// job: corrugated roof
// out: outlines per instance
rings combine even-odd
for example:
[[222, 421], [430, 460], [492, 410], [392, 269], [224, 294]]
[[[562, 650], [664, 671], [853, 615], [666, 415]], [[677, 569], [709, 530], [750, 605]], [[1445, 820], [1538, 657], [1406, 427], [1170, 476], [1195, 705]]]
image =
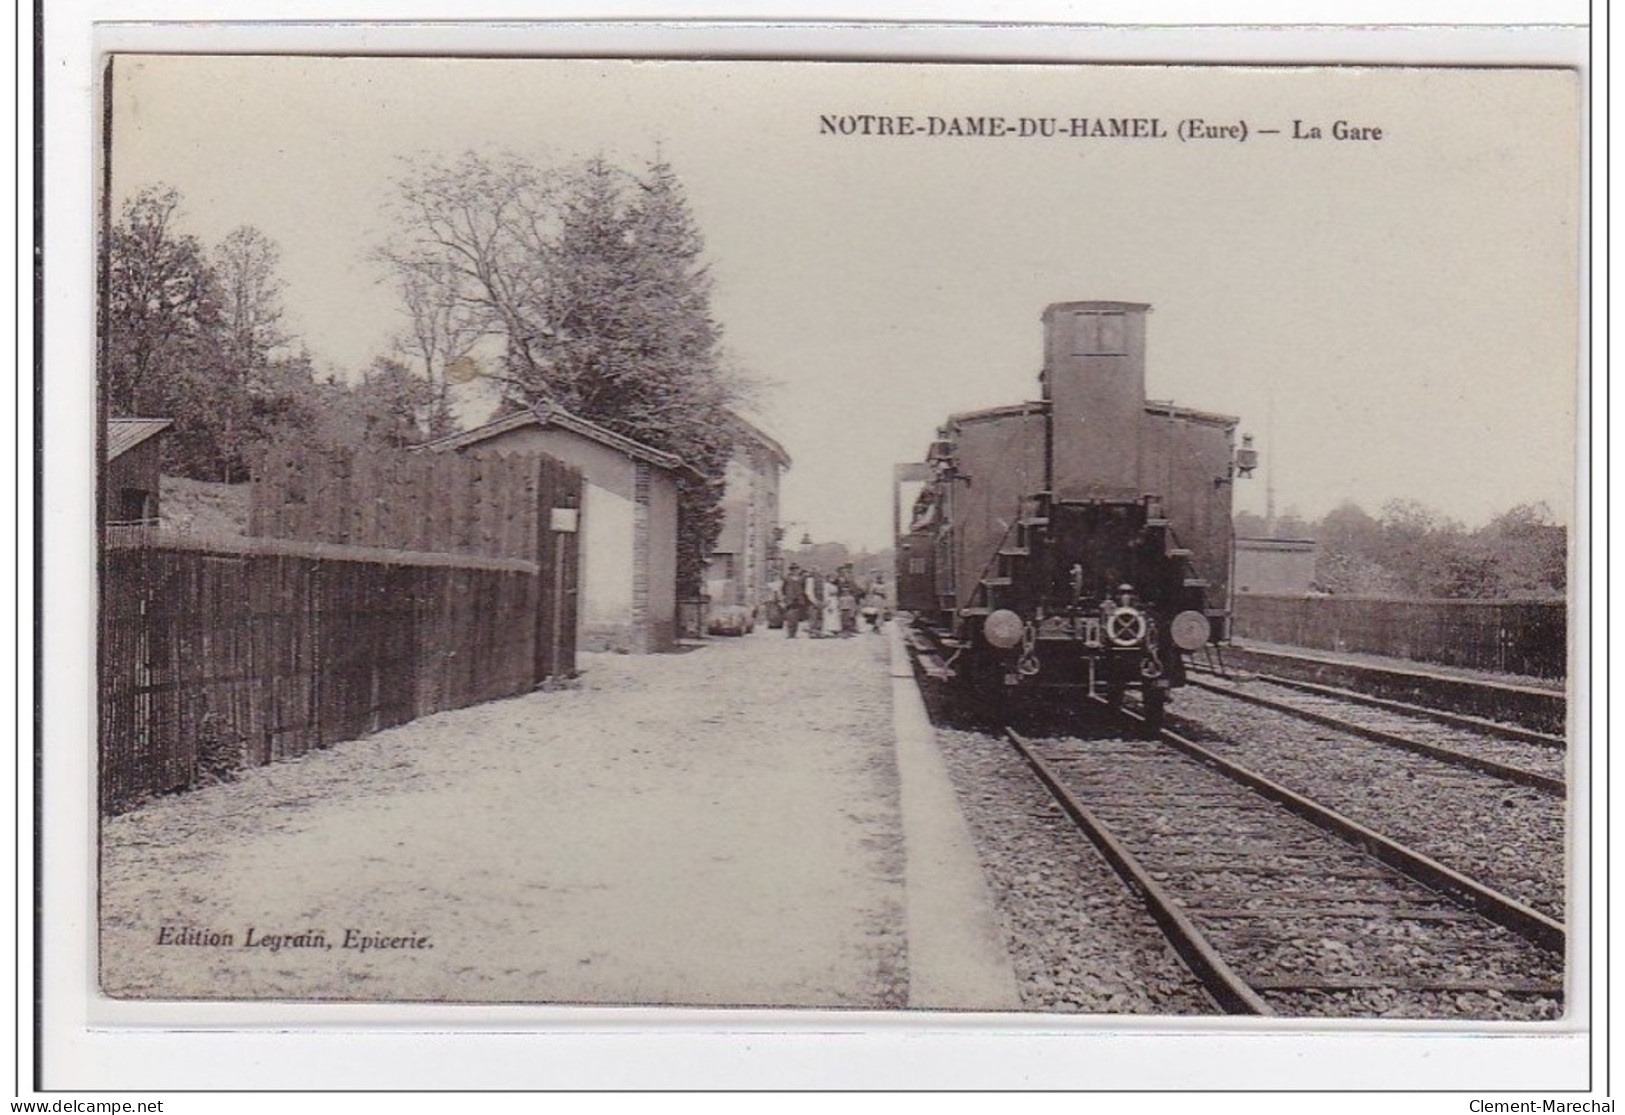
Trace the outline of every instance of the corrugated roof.
[[108, 420], [107, 435], [107, 459], [111, 461], [172, 425], [172, 420], [157, 418], [114, 418]]

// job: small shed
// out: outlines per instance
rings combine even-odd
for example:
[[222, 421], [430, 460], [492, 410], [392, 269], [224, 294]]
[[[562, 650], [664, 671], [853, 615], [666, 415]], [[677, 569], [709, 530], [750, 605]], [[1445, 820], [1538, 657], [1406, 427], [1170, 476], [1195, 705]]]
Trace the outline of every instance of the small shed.
[[582, 649], [647, 653], [671, 649], [677, 643], [677, 473], [684, 466], [680, 458], [619, 434], [557, 407], [544, 404], [502, 417], [477, 428], [428, 443], [425, 450], [513, 455], [546, 454], [582, 471], [583, 496], [578, 525], [581, 555], [578, 647]]
[[1311, 539], [1237, 538], [1235, 549], [1235, 586], [1237, 594], [1288, 595], [1304, 595], [1310, 592], [1314, 581], [1317, 544]]
[[168, 418], [109, 418], [106, 431], [105, 515], [108, 526], [154, 526], [159, 520], [161, 435], [173, 424]]
[[734, 450], [726, 471], [723, 501], [723, 525], [707, 562], [706, 590], [711, 606], [734, 605], [760, 610], [771, 597], [772, 566], [779, 523], [780, 477], [790, 466], [790, 457], [778, 442], [742, 417], [734, 416]]

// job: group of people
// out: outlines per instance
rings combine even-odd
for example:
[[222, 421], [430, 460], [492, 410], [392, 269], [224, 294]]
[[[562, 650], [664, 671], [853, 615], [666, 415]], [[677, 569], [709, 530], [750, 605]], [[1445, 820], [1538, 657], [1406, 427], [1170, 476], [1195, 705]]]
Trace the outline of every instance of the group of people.
[[810, 638], [847, 637], [858, 634], [861, 626], [877, 634], [891, 611], [889, 591], [882, 572], [873, 572], [866, 584], [854, 578], [852, 565], [842, 565], [832, 577], [790, 565], [775, 591], [787, 637], [794, 638], [804, 625]]

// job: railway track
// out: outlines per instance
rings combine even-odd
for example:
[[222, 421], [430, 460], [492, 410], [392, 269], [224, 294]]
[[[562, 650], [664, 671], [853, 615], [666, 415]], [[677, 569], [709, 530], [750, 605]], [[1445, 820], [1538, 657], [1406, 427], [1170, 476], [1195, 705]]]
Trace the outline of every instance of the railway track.
[[[1193, 686], [1180, 695], [1177, 727], [1212, 750], [1402, 840], [1434, 858], [1485, 882], [1554, 918], [1561, 918], [1566, 904], [1567, 856], [1567, 811], [1562, 753], [1540, 745], [1480, 738], [1461, 730], [1414, 719], [1381, 729], [1351, 721], [1347, 706], [1336, 706], [1336, 715], [1234, 691], [1208, 692]], [[1443, 731], [1451, 734], [1447, 748], [1440, 741]], [[1510, 757], [1506, 748], [1524, 749]]]
[[1190, 686], [1283, 713], [1342, 732], [1560, 796], [1566, 795], [1564, 739], [1468, 717], [1409, 706], [1319, 685], [1259, 675], [1244, 681], [1187, 679]]
[[1561, 1012], [1565, 930], [1560, 922], [1168, 731], [1156, 740], [1030, 740], [1011, 730], [1010, 739], [1054, 797], [1138, 894], [1217, 1004], [1229, 1012], [1313, 1017], [1550, 1018]]

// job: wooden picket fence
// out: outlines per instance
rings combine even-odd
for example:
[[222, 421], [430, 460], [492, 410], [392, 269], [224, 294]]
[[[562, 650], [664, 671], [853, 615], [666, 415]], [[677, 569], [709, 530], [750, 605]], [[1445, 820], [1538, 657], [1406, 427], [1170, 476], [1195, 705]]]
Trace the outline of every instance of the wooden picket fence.
[[536, 560], [539, 531], [545, 535], [549, 508], [579, 505], [580, 475], [555, 459], [537, 455], [460, 455], [455, 453], [336, 451], [314, 460], [309, 454], [285, 450], [270, 454], [255, 472], [251, 489], [250, 535], [424, 552], [460, 553]]
[[251, 523], [265, 534], [235, 539], [178, 536], [148, 527], [108, 532], [102, 560], [99, 656], [101, 807], [114, 813], [144, 799], [410, 721], [429, 713], [529, 691], [544, 679], [574, 672], [578, 535], [552, 530], [553, 508], [580, 508], [581, 475], [552, 459], [347, 454], [335, 462], [275, 460], [255, 484]]
[[255, 475], [250, 496], [250, 533], [256, 536], [397, 550], [514, 558], [533, 562], [550, 583], [537, 600], [536, 678], [574, 673], [578, 622], [579, 536], [550, 529], [553, 509], [581, 509], [583, 480], [579, 471], [547, 456], [353, 451], [336, 452], [320, 462], [287, 450], [269, 455]]
[[1234, 598], [1233, 630], [1237, 637], [1315, 649], [1358, 652], [1530, 677], [1561, 678], [1567, 674], [1567, 609], [1563, 601], [1422, 600], [1237, 594]]
[[116, 811], [154, 793], [184, 789], [214, 774], [288, 758], [409, 721], [428, 713], [528, 691], [534, 684], [537, 597], [543, 584], [533, 562], [449, 556], [346, 554], [337, 546], [302, 554], [291, 544], [262, 551], [253, 539], [199, 541], [155, 533], [141, 545], [110, 547], [104, 555], [100, 674], [101, 799], [104, 810]]

